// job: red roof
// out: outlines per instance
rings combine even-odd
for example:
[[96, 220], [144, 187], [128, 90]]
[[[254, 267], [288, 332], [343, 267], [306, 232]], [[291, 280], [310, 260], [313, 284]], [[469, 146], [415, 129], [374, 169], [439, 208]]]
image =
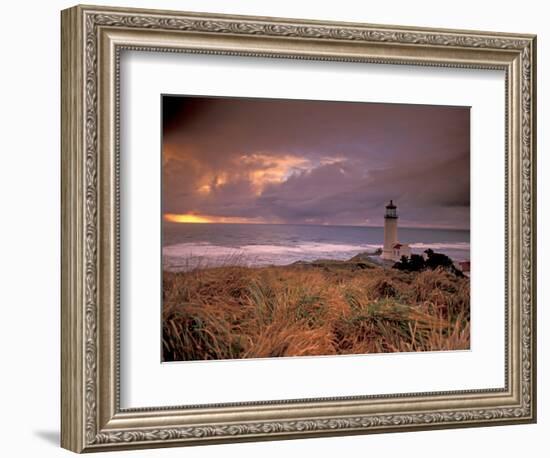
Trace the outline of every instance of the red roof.
[[402, 247], [402, 244], [398, 243], [394, 245], [393, 248], [394, 248], [398, 249]]

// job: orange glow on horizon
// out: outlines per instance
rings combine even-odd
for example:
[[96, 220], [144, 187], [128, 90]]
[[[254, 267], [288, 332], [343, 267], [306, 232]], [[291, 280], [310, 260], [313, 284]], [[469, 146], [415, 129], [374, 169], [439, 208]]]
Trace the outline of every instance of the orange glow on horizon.
[[208, 223], [213, 222], [206, 217], [192, 214], [164, 214], [164, 218], [166, 221], [180, 223]]
[[162, 216], [164, 216], [164, 220], [168, 222], [181, 223], [227, 223], [250, 224], [260, 224], [268, 222], [265, 219], [261, 218], [229, 217], [205, 215], [200, 215], [192, 213], [184, 214], [177, 214], [167, 213]]

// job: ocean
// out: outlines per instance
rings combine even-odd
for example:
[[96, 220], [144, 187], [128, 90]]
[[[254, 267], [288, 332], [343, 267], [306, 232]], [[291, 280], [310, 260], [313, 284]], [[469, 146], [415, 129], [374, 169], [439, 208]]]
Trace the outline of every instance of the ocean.
[[[269, 265], [286, 265], [298, 261], [310, 261], [318, 259], [346, 260], [361, 252], [371, 252], [383, 245], [383, 228], [375, 227], [260, 224], [242, 224], [190, 223], [184, 224], [163, 222], [163, 267], [168, 270], [183, 270], [228, 265], [264, 266]], [[413, 253], [420, 253], [429, 248], [447, 255], [456, 261], [470, 260], [470, 231], [459, 230], [412, 228], [399, 228], [398, 237], [400, 242], [410, 244]]]

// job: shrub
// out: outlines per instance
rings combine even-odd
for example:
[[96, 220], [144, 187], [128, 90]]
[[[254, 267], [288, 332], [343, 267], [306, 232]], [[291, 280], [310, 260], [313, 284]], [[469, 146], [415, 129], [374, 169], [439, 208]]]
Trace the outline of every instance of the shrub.
[[428, 269], [434, 270], [440, 268], [442, 268], [450, 272], [459, 277], [464, 277], [463, 273], [455, 267], [452, 259], [446, 255], [441, 253], [437, 253], [430, 249], [425, 250], [426, 255], [426, 259], [422, 256], [413, 253], [410, 257], [402, 256], [400, 260], [393, 265], [393, 268], [411, 272], [419, 272]]

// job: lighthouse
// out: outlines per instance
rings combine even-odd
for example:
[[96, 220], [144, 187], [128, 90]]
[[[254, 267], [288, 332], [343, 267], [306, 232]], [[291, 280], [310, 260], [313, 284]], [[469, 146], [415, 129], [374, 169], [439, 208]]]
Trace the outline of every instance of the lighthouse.
[[397, 261], [403, 256], [410, 257], [411, 251], [409, 245], [399, 243], [398, 238], [397, 227], [398, 217], [396, 204], [395, 206], [392, 199], [390, 202], [385, 208], [386, 209], [384, 217], [384, 241], [383, 250], [381, 256], [382, 259]]

